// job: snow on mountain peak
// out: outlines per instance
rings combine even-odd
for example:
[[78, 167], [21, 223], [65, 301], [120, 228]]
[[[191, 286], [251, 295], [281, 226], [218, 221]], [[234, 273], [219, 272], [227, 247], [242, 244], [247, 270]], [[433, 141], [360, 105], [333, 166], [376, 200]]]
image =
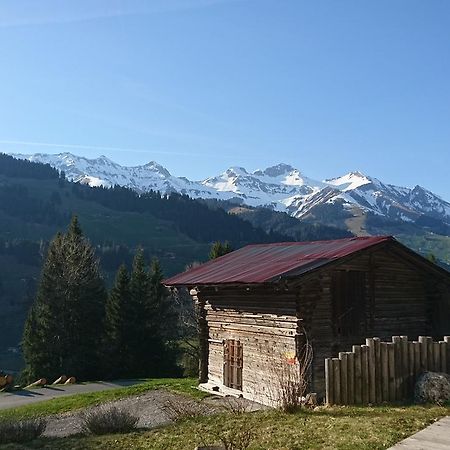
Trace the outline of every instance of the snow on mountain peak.
[[170, 177], [171, 175], [169, 171], [166, 168], [154, 161], [151, 161], [143, 166], [142, 167], [144, 168], [160, 174], [161, 176], [166, 177]]
[[224, 172], [227, 176], [233, 177], [237, 177], [241, 175], [245, 175], [244, 176], [248, 175], [248, 173], [245, 168], [236, 166], [237, 167], [231, 167]]
[[305, 177], [299, 170], [287, 164], [283, 163], [249, 173], [244, 167], [231, 167], [219, 175], [205, 179], [201, 182], [191, 181], [186, 178], [173, 176], [167, 169], [154, 161], [141, 166], [129, 167], [119, 165], [103, 155], [94, 159], [77, 156], [70, 153], [62, 153], [54, 155], [41, 153], [32, 155], [11, 155], [17, 158], [49, 164], [61, 171], [65, 171], [67, 179], [93, 186], [124, 186], [143, 193], [152, 190], [164, 193], [175, 192], [186, 194], [194, 198], [210, 198], [222, 200], [238, 199], [249, 206], [262, 206], [288, 213], [295, 217], [302, 218], [318, 206], [325, 204], [341, 204], [344, 209], [352, 210], [354, 207], [377, 214], [400, 220], [411, 221], [424, 214], [450, 223], [450, 204], [431, 192], [419, 186], [412, 189], [385, 184], [375, 178], [367, 176], [358, 171], [350, 172], [343, 176], [326, 180], [322, 182]]
[[372, 182], [372, 179], [366, 176], [358, 171], [353, 171], [355, 172], [350, 172], [340, 177], [325, 180], [324, 182], [339, 189], [339, 190], [346, 191], [353, 190], [361, 187]]

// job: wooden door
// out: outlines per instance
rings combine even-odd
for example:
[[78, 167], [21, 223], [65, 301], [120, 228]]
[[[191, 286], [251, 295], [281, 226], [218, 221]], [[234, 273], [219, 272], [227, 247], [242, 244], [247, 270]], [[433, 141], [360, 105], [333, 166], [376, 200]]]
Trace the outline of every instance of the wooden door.
[[243, 347], [239, 340], [230, 339], [225, 341], [224, 346], [224, 366], [223, 373], [224, 385], [233, 389], [242, 390], [242, 380], [243, 358]]

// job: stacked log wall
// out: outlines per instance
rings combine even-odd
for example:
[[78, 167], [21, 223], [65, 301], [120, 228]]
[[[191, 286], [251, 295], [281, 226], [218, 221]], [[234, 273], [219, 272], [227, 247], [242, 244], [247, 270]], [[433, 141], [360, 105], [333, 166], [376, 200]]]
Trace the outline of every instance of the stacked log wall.
[[[311, 280], [300, 287], [302, 294], [300, 300], [309, 301], [309, 297], [317, 299], [310, 326], [310, 339], [314, 347], [313, 384], [312, 388], [321, 395], [325, 393], [324, 358], [337, 357], [340, 351], [351, 351], [352, 345], [363, 344], [367, 336], [376, 336], [384, 340], [393, 335], [407, 335], [414, 339], [421, 335], [431, 335], [439, 339], [450, 333], [450, 313], [449, 286], [438, 277], [424, 271], [422, 267], [413, 264], [388, 249], [369, 252], [329, 269], [321, 270], [316, 280]], [[332, 293], [332, 274], [333, 270], [354, 270], [366, 272], [365, 313], [361, 319], [360, 334], [344, 337], [336, 335], [336, 320], [333, 316]]]
[[209, 339], [208, 376], [209, 382], [222, 388], [223, 382], [223, 342], [228, 339], [235, 339], [240, 341], [243, 346], [242, 392], [247, 397], [267, 403], [271, 403], [274, 399], [277, 381], [277, 368], [284, 359], [295, 358], [297, 326], [295, 293], [279, 290], [275, 290], [273, 286], [264, 286], [250, 289], [241, 288], [222, 288], [216, 291], [212, 290], [202, 291], [201, 295], [205, 300], [206, 318], [208, 323]]
[[[223, 341], [227, 339], [239, 339], [244, 346], [243, 383], [243, 393], [251, 396], [256, 394], [269, 395], [267, 386], [274, 385], [274, 367], [282, 355], [287, 357], [298, 353], [297, 343], [304, 342], [297, 338], [306, 331], [309, 342], [313, 345], [312, 389], [320, 395], [325, 395], [325, 381], [324, 372], [325, 358], [337, 357], [339, 352], [350, 351], [353, 345], [364, 344], [366, 336], [376, 336], [384, 340], [393, 335], [406, 335], [415, 340], [420, 335], [430, 335], [439, 338], [450, 333], [450, 305], [448, 279], [434, 275], [388, 248], [367, 252], [329, 268], [325, 268], [303, 278], [293, 279], [283, 288], [275, 284], [227, 287], [223, 286], [203, 288], [198, 295], [205, 308], [205, 315], [208, 328], [208, 380], [221, 386], [223, 381]], [[357, 336], [338, 336], [336, 330], [336, 320], [333, 316], [332, 277], [334, 270], [365, 271], [365, 307]]]

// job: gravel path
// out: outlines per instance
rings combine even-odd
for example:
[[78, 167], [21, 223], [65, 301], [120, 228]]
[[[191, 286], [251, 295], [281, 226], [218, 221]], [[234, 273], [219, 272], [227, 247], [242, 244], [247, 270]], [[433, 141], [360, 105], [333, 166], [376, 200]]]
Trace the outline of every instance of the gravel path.
[[83, 393], [87, 393], [96, 392], [124, 387], [139, 384], [143, 382], [142, 380], [117, 380], [119, 381], [106, 382], [102, 381], [69, 385], [48, 385], [43, 387], [32, 389], [27, 389], [11, 392], [1, 393], [0, 398], [0, 409], [14, 408], [32, 403], [44, 401], [55, 398], [60, 397]]
[[[224, 410], [224, 408], [236, 407], [240, 408], [243, 407], [247, 410], [253, 410], [260, 409], [261, 405], [240, 399], [234, 399], [219, 397], [211, 397], [198, 402], [186, 396], [170, 392], [163, 389], [158, 389], [138, 396], [121, 399], [107, 404], [116, 406], [125, 409], [139, 417], [138, 428], [152, 428], [173, 422], [173, 416], [168, 410], [167, 404], [175, 405], [176, 409], [184, 409], [202, 414], [213, 414]], [[48, 417], [47, 427], [44, 435], [50, 437], [64, 437], [81, 432], [81, 411], [59, 414]]]

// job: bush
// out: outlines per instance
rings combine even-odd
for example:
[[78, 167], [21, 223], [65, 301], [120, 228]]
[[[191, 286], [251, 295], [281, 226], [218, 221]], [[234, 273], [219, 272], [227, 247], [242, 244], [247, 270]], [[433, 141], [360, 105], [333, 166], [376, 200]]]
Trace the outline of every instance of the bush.
[[[307, 401], [306, 393], [310, 382], [311, 374], [311, 365], [313, 356], [312, 347], [306, 338], [304, 343], [300, 350], [293, 360], [288, 359], [281, 355], [278, 361], [272, 362], [272, 378], [275, 383], [270, 392], [271, 402], [275, 405], [279, 406], [284, 412], [291, 413], [295, 412], [301, 407], [305, 405]], [[307, 333], [304, 333], [305, 338]]]
[[175, 422], [190, 418], [207, 415], [211, 410], [205, 405], [201, 403], [187, 399], [174, 397], [174, 398], [166, 400], [162, 408], [166, 415], [171, 421]]
[[127, 411], [114, 406], [101, 406], [82, 414], [82, 428], [85, 433], [99, 435], [114, 433], [127, 433], [136, 429], [139, 418]]
[[[212, 430], [206, 426], [202, 427], [202, 431], [199, 437], [203, 448], [215, 448], [227, 450], [247, 450], [250, 446], [256, 437], [256, 433], [254, 429], [254, 425], [250, 422], [243, 420], [242, 420], [224, 424], [224, 426], [218, 429]], [[220, 442], [220, 446], [216, 445]]]
[[10, 443], [22, 443], [30, 441], [39, 437], [45, 431], [46, 425], [46, 421], [43, 419], [34, 419], [32, 420], [15, 421], [11, 420], [0, 420], [0, 445]]

